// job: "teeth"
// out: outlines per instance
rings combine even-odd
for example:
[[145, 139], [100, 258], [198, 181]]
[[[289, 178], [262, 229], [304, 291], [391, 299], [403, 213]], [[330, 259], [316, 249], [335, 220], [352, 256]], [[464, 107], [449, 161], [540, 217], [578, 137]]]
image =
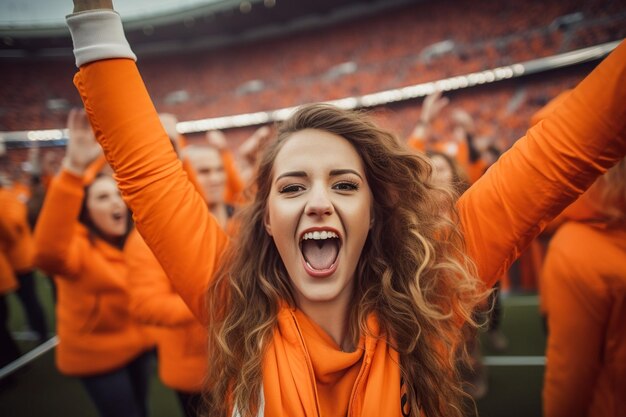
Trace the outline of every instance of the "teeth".
[[314, 232], [308, 232], [304, 234], [303, 239], [303, 240], [307, 240], [311, 239], [316, 240], [322, 240], [334, 238], [339, 238], [339, 236], [334, 232], [330, 231], [326, 231], [318, 232], [320, 231], [316, 231]]

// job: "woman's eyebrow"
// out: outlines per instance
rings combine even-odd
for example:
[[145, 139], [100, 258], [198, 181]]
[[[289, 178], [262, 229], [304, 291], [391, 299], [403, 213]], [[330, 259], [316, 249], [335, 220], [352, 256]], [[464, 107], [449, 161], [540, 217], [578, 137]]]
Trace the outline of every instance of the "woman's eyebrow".
[[352, 169], [337, 169], [331, 171], [329, 176], [331, 177], [348, 174], [353, 174], [357, 176], [362, 180], [363, 180], [363, 178], [361, 174], [360, 174], [356, 171]]
[[[362, 181], [364, 177], [356, 171], [352, 169], [336, 169], [330, 171], [329, 176], [332, 177], [348, 174], [352, 174], [358, 176]], [[276, 178], [275, 182], [285, 177], [297, 177], [304, 178], [309, 175], [304, 171], [290, 171], [284, 173], [280, 175]]]
[[285, 177], [307, 177], [307, 175], [305, 171], [289, 171], [291, 172], [286, 172], [280, 175], [276, 178], [275, 182]]

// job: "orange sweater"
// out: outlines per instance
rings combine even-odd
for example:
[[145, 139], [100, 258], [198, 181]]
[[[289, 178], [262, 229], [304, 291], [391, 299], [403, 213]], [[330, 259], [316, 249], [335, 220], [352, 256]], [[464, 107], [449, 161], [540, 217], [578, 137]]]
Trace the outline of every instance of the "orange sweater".
[[207, 367], [207, 331], [193, 315], [187, 306], [173, 288], [160, 265], [137, 231], [132, 230], [124, 250], [128, 267], [128, 279], [130, 286], [131, 302], [130, 307], [133, 318], [142, 324], [154, 326], [158, 351], [158, 369], [160, 378], [165, 385], [178, 391], [197, 392], [201, 390]]
[[626, 230], [607, 230], [601, 226], [576, 222], [569, 222], [562, 226], [551, 240], [543, 271], [543, 290], [550, 300], [546, 305], [549, 331], [547, 350], [547, 363], [543, 392], [544, 417], [611, 417], [622, 415], [626, 409], [626, 276]]
[[[479, 274], [490, 287], [543, 226], [626, 152], [626, 109], [622, 104], [626, 99], [626, 86], [618, 84], [626, 66], [626, 45], [622, 45], [552, 116], [534, 128], [483, 177], [460, 198], [458, 205], [469, 253], [476, 262]], [[156, 113], [133, 61], [128, 59], [108, 59], [83, 65], [74, 80], [108, 159], [114, 168], [122, 193], [135, 214], [137, 227], [180, 294], [197, 316], [206, 321], [205, 290], [228, 240], [187, 181], [175, 154], [171, 150]], [[370, 328], [373, 335], [361, 338], [358, 361], [350, 356], [355, 354], [335, 351], [332, 357], [321, 354], [322, 337], [316, 332], [304, 331], [308, 325], [300, 312], [281, 308], [272, 342], [265, 353], [263, 364], [263, 389], [266, 416], [319, 416], [323, 405], [329, 403], [324, 385], [328, 382], [335, 385], [334, 397], [348, 400], [347, 410], [335, 408], [327, 415], [400, 416], [400, 376], [397, 364], [398, 355], [384, 340], [376, 338], [376, 327], [373, 318]], [[358, 373], [350, 372], [353, 366], [358, 366]], [[149, 137], [144, 132], [156, 132]]]
[[57, 285], [58, 297], [56, 308], [57, 330], [60, 341], [56, 353], [57, 366], [61, 372], [68, 375], [87, 376], [109, 371], [124, 365], [149, 347], [141, 327], [131, 320], [129, 312], [130, 297], [128, 292], [127, 269], [122, 252], [99, 239], [90, 237], [87, 229], [77, 222], [83, 196], [83, 179], [63, 170], [51, 183], [38, 222], [35, 235], [37, 253], [36, 257], [37, 265], [54, 276]]

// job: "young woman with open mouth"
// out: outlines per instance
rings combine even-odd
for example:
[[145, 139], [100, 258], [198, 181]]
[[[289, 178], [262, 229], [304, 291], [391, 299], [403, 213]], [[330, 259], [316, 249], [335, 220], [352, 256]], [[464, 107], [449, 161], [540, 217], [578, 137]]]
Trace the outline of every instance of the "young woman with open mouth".
[[130, 299], [127, 266], [121, 250], [132, 225], [129, 210], [122, 199], [115, 180], [108, 175], [97, 175], [90, 184], [85, 185], [86, 171], [100, 151], [83, 113], [74, 109], [70, 114], [68, 123], [70, 138], [61, 173], [51, 181], [35, 231], [37, 265], [54, 277], [57, 288], [56, 318], [59, 344], [56, 350], [56, 366], [62, 374], [79, 378], [93, 402], [101, 417], [128, 416], [146, 416], [150, 357], [146, 352], [153, 344], [144, 329], [130, 317]]
[[256, 195], [238, 218], [236, 239], [229, 240], [188, 182], [160, 126], [121, 29], [120, 17], [110, 10], [111, 1], [75, 1], [75, 14], [68, 17], [79, 68], [75, 81], [105, 154], [115, 171], [125, 199], [133, 211], [138, 228], [190, 309], [209, 327], [208, 415], [229, 416], [236, 412], [243, 416], [461, 416], [462, 394], [454, 365], [455, 349], [461, 341], [461, 326], [470, 320], [473, 307], [543, 225], [626, 153], [626, 88], [623, 78], [626, 65], [626, 45], [621, 45], [552, 116], [533, 129], [454, 205], [453, 193], [432, 183], [432, 165], [360, 114], [325, 105], [305, 105], [280, 126], [277, 140], [267, 149], [259, 165], [255, 185]]

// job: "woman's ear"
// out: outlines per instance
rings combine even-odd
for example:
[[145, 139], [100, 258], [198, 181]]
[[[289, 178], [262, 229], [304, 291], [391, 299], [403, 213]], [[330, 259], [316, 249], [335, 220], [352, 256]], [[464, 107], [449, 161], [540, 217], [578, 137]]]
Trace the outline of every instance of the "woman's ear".
[[266, 209], [264, 216], [264, 218], [263, 220], [265, 229], [269, 236], [272, 236], [271, 226], [269, 218], [269, 214]]

